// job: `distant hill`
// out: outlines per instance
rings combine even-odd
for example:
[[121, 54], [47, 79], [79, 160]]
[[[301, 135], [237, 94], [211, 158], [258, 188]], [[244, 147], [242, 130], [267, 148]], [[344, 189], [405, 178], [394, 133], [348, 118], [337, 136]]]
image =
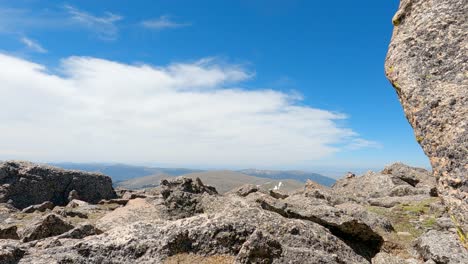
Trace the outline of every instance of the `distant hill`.
[[239, 171], [240, 172], [249, 175], [266, 178], [275, 179], [293, 179], [301, 182], [305, 182], [309, 179], [322, 185], [331, 187], [337, 180], [316, 173], [300, 171], [288, 171], [266, 170], [248, 169]]
[[[132, 186], [138, 186], [130, 188], [140, 188], [146, 184], [149, 186], [158, 185], [160, 180], [164, 177], [172, 177], [184, 175], [189, 175], [193, 173], [203, 173], [203, 177], [207, 177], [213, 173], [218, 175], [210, 177], [218, 178], [221, 175], [227, 175], [221, 178], [228, 183], [226, 185], [232, 186], [235, 181], [246, 183], [252, 183], [253, 180], [244, 178], [244, 176], [262, 178], [267, 179], [266, 182], [278, 183], [281, 179], [284, 183], [286, 179], [292, 179], [294, 183], [301, 182], [302, 185], [308, 178], [318, 183], [329, 187], [335, 183], [334, 179], [315, 173], [300, 171], [256, 170], [258, 169], [249, 169], [237, 171], [205, 171], [196, 169], [178, 168], [161, 168], [155, 167], [137, 166], [121, 164], [89, 163], [51, 163], [51, 165], [67, 169], [71, 169], [92, 172], [99, 172], [109, 176], [112, 178], [115, 186], [122, 186], [121, 182], [126, 181], [125, 185]], [[228, 175], [239, 178], [237, 179], [229, 179]], [[260, 181], [264, 184], [266, 181]]]
[[[233, 171], [223, 170], [225, 171], [209, 171], [192, 173], [179, 176], [180, 177], [200, 178], [203, 183], [216, 187], [219, 193], [223, 193], [245, 184], [253, 184], [258, 186], [263, 189], [268, 190], [276, 188], [287, 192], [302, 188], [304, 184], [298, 181], [290, 179], [271, 179], [252, 176]], [[159, 174], [129, 180], [116, 183], [116, 186], [129, 189], [135, 189], [153, 187], [158, 186], [161, 179], [173, 177], [169, 175]]]
[[200, 172], [201, 170], [194, 169], [176, 168], [159, 168], [140, 166], [136, 166], [121, 164], [85, 163], [51, 163], [51, 165], [67, 169], [79, 170], [91, 172], [99, 172], [109, 176], [113, 179], [114, 183], [140, 177], [151, 175], [166, 174], [170, 176], [177, 176], [189, 173], [196, 172]]

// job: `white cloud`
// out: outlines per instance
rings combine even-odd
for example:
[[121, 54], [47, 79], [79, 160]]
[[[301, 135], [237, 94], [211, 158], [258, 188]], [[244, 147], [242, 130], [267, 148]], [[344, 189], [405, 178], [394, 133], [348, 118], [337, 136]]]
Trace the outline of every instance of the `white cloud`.
[[37, 41], [30, 39], [26, 37], [21, 37], [20, 40], [26, 47], [35, 52], [42, 53], [47, 53], [47, 50], [42, 47]]
[[236, 65], [221, 65], [210, 59], [191, 63], [180, 63], [157, 67], [146, 65], [131, 65], [88, 57], [72, 57], [63, 60], [58, 74], [51, 73], [45, 66], [0, 53], [0, 104], [3, 109], [0, 114], [0, 159], [23, 159], [45, 161], [108, 161], [132, 163], [153, 162], [186, 166], [195, 165], [253, 167], [289, 166], [328, 157], [354, 143], [364, 142], [352, 130], [338, 126], [336, 121], [347, 117], [341, 114], [299, 105], [297, 96], [271, 90], [250, 90], [238, 88], [242, 83], [253, 75]]
[[155, 19], [146, 20], [142, 22], [142, 25], [147, 28], [160, 30], [165, 29], [177, 28], [191, 26], [191, 23], [182, 23], [176, 22], [171, 20], [169, 16], [165, 15]]
[[101, 17], [93, 15], [87, 12], [78, 9], [72, 6], [66, 5], [65, 8], [71, 16], [72, 19], [78, 23], [98, 33], [98, 36], [103, 39], [109, 40], [113, 40], [117, 38], [118, 34], [118, 28], [115, 23], [123, 19], [123, 17], [106, 11], [106, 15]]

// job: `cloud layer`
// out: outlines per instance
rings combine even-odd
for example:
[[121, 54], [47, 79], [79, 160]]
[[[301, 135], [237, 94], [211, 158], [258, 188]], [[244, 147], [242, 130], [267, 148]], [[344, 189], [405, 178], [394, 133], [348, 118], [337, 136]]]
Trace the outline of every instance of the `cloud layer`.
[[71, 57], [63, 60], [57, 73], [52, 73], [44, 66], [22, 59], [0, 53], [0, 103], [3, 109], [0, 113], [0, 159], [25, 159], [47, 161], [108, 161], [134, 163], [155, 162], [162, 164], [254, 167], [289, 166], [326, 157], [349, 147], [366, 146], [369, 142], [360, 138], [350, 129], [338, 126], [337, 121], [346, 117], [344, 115], [300, 105], [298, 96], [270, 90], [250, 90], [238, 88], [244, 80], [252, 79], [252, 74], [239, 66], [220, 64], [210, 58], [191, 63], [177, 63], [165, 66], [131, 65], [89, 57]]

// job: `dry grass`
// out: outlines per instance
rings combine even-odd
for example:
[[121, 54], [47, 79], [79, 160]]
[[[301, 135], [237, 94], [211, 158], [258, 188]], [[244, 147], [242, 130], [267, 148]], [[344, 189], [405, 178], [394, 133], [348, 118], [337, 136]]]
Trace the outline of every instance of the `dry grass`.
[[[384, 216], [391, 222], [396, 232], [384, 235], [385, 242], [384, 248], [402, 256], [410, 256], [408, 249], [410, 248], [413, 241], [424, 233], [426, 229], [431, 229], [435, 224], [437, 216], [438, 217], [444, 212], [440, 211], [430, 209], [430, 204], [438, 202], [439, 198], [430, 198], [425, 200], [403, 204], [391, 208], [387, 208], [372, 206], [367, 207], [368, 211]], [[398, 235], [402, 233], [410, 235]]]

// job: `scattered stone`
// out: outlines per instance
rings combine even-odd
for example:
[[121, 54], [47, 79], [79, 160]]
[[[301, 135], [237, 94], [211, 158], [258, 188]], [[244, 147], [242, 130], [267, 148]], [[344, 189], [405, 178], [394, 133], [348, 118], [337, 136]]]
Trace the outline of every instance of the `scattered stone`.
[[112, 199], [108, 200], [102, 200], [97, 204], [112, 204], [125, 205], [127, 204], [129, 200], [127, 199]]
[[250, 184], [245, 184], [227, 193], [228, 194], [233, 193], [239, 196], [244, 197], [245, 197], [252, 193], [259, 191], [259, 189], [256, 185]]
[[23, 213], [32, 213], [37, 211], [41, 212], [45, 212], [47, 210], [52, 210], [55, 206], [52, 202], [48, 201], [47, 201], [43, 203], [38, 205], [32, 205], [27, 207], [22, 210]]
[[97, 235], [102, 234], [102, 231], [90, 224], [83, 224], [72, 229], [67, 232], [60, 235], [56, 238], [63, 239], [61, 238], [81, 239], [88, 236]]
[[76, 200], [80, 200], [79, 197], [78, 192], [76, 190], [72, 190], [71, 192], [70, 190], [68, 197], [68, 201]]
[[71, 208], [84, 207], [89, 205], [89, 203], [87, 203], [87, 202], [75, 199], [72, 200], [68, 203], [66, 207]]
[[289, 195], [281, 192], [277, 190], [270, 190], [269, 192], [270, 196], [271, 196], [276, 199], [284, 199], [288, 197], [289, 197]]
[[13, 225], [9, 225], [11, 226], [6, 226], [4, 227], [0, 226], [0, 239], [15, 239], [13, 240], [19, 239], [17, 232], [17, 226]]
[[414, 262], [415, 264], [419, 264], [420, 262], [414, 259], [406, 260], [394, 255], [389, 254], [384, 252], [379, 252], [372, 260], [372, 264], [409, 264]]
[[273, 263], [274, 259], [278, 259], [282, 253], [282, 249], [281, 244], [270, 236], [265, 234], [261, 231], [255, 231], [243, 245], [237, 256], [236, 262], [241, 263]]
[[22, 231], [21, 236], [23, 242], [27, 242], [40, 239], [59, 235], [64, 233], [68, 231], [74, 227], [63, 220], [56, 214], [48, 214], [30, 226], [28, 226]]
[[127, 192], [125, 192], [122, 196], [121, 198], [124, 199], [129, 200], [139, 198], [145, 198], [148, 196], [141, 193]]

